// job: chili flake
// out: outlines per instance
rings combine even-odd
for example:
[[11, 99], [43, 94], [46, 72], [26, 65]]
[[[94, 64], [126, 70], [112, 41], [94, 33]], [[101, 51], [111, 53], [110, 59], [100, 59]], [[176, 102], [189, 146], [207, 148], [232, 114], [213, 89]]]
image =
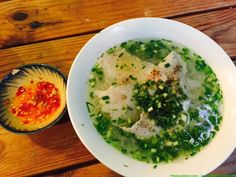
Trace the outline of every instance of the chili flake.
[[58, 88], [56, 88], [54, 84], [45, 81], [35, 82], [31, 80], [29, 85], [25, 86], [20, 86], [17, 90], [14, 98], [13, 98], [10, 110], [14, 115], [20, 118], [21, 118], [23, 124], [41, 123], [42, 122], [46, 119], [60, 107], [61, 100], [59, 95]]

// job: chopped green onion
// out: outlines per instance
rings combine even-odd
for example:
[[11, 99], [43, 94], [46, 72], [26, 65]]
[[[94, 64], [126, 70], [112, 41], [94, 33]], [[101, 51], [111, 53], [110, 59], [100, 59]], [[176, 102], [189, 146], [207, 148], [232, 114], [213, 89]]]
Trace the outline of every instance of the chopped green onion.
[[170, 63], [167, 63], [164, 65], [165, 67], [166, 68], [170, 67]]
[[111, 97], [107, 96], [103, 96], [102, 98], [103, 100], [107, 100]]
[[94, 107], [94, 105], [92, 103], [88, 102], [86, 102], [87, 109], [90, 114], [91, 110], [90, 107]]
[[132, 80], [137, 80], [137, 78], [132, 75], [131, 75], [128, 77]]
[[159, 85], [159, 89], [163, 90], [164, 88], [164, 86], [163, 85]]
[[121, 55], [120, 53], [118, 57], [120, 57], [124, 55], [124, 53], [121, 53]]
[[151, 150], [152, 153], [156, 153], [157, 151], [157, 149], [153, 148]]
[[153, 109], [153, 107], [149, 107], [151, 108], [148, 108], [148, 112], [151, 112]]

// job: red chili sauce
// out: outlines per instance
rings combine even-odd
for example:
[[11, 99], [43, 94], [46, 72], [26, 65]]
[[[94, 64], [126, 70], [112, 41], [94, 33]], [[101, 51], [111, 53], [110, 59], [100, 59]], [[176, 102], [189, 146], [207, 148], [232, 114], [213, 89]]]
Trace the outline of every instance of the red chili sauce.
[[30, 84], [26, 86], [21, 86], [18, 88], [14, 98], [12, 99], [10, 110], [13, 114], [21, 119], [23, 124], [41, 123], [42, 122], [46, 119], [60, 107], [61, 101], [60, 96], [58, 90], [59, 89], [55, 87], [55, 85], [49, 82], [43, 81], [38, 82], [30, 81]]

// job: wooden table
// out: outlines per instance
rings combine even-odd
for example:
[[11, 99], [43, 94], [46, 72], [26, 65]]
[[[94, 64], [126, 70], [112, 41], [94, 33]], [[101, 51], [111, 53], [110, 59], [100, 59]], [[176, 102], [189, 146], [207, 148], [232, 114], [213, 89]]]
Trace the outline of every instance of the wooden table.
[[[163, 17], [176, 20], [190, 25], [200, 30], [212, 38], [223, 47], [230, 57], [236, 62], [236, 0], [157, 0], [139, 0], [135, 1], [127, 0], [120, 1], [116, 0], [36, 0], [0, 0], [0, 79], [14, 68], [24, 64], [35, 63], [44, 63], [52, 65], [58, 68], [67, 75], [71, 65], [76, 55], [80, 49], [91, 37], [104, 28], [116, 22], [130, 18], [141, 17]], [[47, 130], [37, 134], [27, 135], [17, 135], [0, 128], [0, 176], [15, 176], [87, 176], [116, 177], [120, 176], [97, 161], [82, 144], [76, 135], [66, 114], [62, 120], [55, 126]], [[222, 165], [212, 172], [212, 174], [236, 174], [236, 150]]]

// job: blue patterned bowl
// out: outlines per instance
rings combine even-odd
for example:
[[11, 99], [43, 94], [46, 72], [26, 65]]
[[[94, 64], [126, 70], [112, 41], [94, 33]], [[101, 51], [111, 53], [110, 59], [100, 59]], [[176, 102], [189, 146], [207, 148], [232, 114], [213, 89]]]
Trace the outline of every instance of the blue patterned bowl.
[[17, 133], [31, 133], [46, 129], [53, 125], [62, 117], [66, 110], [66, 78], [61, 72], [54, 68], [48, 65], [42, 64], [30, 64], [14, 69], [1, 81], [0, 86], [0, 125], [6, 129], [12, 132]]

